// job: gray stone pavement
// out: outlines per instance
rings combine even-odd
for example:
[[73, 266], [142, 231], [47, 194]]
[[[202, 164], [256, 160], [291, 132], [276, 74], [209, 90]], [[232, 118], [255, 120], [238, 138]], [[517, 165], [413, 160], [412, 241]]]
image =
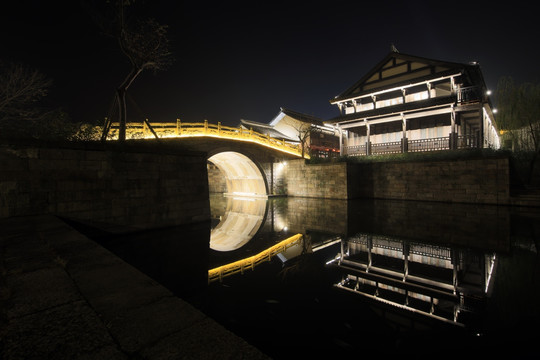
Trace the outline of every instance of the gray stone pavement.
[[266, 355], [217, 323], [184, 300], [176, 297], [164, 287], [72, 228], [55, 216], [43, 215], [0, 219], [0, 358], [4, 360], [25, 359], [244, 359], [268, 359]]

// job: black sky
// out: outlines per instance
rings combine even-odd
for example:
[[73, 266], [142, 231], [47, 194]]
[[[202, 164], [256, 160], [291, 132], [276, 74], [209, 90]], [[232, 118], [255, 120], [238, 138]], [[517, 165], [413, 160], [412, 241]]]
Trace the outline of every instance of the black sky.
[[[392, 43], [403, 53], [441, 60], [465, 63], [479, 61], [487, 84], [494, 91], [501, 76], [511, 76], [518, 82], [540, 82], [540, 68], [536, 63], [539, 29], [533, 2], [495, 4], [495, 2], [373, 1], [370, 6], [363, 1], [302, 2], [294, 1], [225, 1], [221, 2], [147, 1], [138, 0], [136, 4], [144, 11], [138, 15], [155, 17], [160, 23], [167, 24], [175, 62], [166, 72], [144, 72], [133, 84], [130, 93], [136, 104], [129, 109], [132, 120], [173, 121], [177, 118], [190, 122], [205, 120], [236, 126], [241, 118], [269, 123], [282, 107], [327, 119], [338, 115], [337, 108], [329, 104], [329, 100], [351, 86], [388, 54]], [[115, 42], [102, 35], [77, 0], [52, 2], [21, 0], [0, 13], [1, 59], [23, 63], [38, 69], [55, 81], [49, 97], [49, 103], [63, 107], [75, 121], [102, 120], [108, 113], [115, 89], [130, 69], [126, 59], [121, 55]]]

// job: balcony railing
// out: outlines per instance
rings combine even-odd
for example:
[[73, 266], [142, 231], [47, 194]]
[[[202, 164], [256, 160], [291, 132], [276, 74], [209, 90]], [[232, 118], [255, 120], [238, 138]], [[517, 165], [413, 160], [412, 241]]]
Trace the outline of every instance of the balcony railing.
[[408, 140], [408, 152], [423, 152], [441, 150], [446, 150], [450, 149], [450, 137], [439, 137], [437, 138], [433, 138], [413, 140]]
[[399, 141], [397, 142], [375, 143], [371, 143], [371, 154], [384, 154], [401, 153], [402, 151], [402, 143], [403, 142]]
[[366, 145], [355, 145], [353, 146], [348, 146], [344, 147], [344, 152], [346, 155], [353, 156], [360, 156], [365, 155], [367, 154], [366, 149]]
[[451, 136], [432, 138], [411, 140], [405, 139], [406, 143], [403, 147], [402, 142], [403, 141], [379, 143], [371, 143], [368, 150], [367, 144], [361, 145], [343, 146], [343, 155], [354, 156], [376, 155], [409, 152], [424, 152], [445, 150], [454, 149], [460, 149], [475, 148], [479, 147], [477, 137], [473, 135], [460, 135], [455, 137], [456, 138], [455, 145], [452, 145]]
[[475, 148], [479, 147], [477, 140], [477, 137], [473, 135], [459, 135], [458, 137], [457, 144], [457, 148], [460, 149], [471, 148]]
[[465, 87], [460, 89], [457, 93], [457, 102], [459, 103], [476, 102], [482, 99], [482, 93], [480, 88], [476, 86], [472, 86], [470, 87]]

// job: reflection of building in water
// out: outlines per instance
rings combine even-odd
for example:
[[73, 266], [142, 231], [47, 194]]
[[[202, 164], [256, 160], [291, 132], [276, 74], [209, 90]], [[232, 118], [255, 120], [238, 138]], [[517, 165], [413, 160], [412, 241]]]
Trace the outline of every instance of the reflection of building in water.
[[490, 290], [491, 276], [496, 263], [495, 255], [424, 243], [406, 241], [396, 238], [361, 234], [342, 241], [340, 254], [329, 263], [336, 264], [343, 273], [342, 281], [335, 285], [338, 289], [343, 289], [397, 309], [401, 309], [430, 318], [461, 326], [468, 325], [469, 321], [477, 316], [476, 305], [484, 299]]

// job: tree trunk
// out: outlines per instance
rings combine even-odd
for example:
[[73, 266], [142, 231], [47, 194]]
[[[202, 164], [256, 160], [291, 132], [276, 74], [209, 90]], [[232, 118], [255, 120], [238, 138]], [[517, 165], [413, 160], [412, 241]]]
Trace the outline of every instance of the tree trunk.
[[142, 70], [142, 69], [133, 68], [132, 70], [125, 79], [122, 84], [118, 87], [117, 92], [118, 103], [119, 109], [119, 135], [118, 140], [122, 142], [125, 141], [126, 137], [127, 114], [126, 97], [126, 93], [129, 87]]
[[119, 109], [119, 121], [118, 140], [122, 142], [126, 139], [126, 128], [127, 118], [126, 99], [125, 94], [126, 96], [126, 90], [121, 87], [117, 89], [117, 97]]

